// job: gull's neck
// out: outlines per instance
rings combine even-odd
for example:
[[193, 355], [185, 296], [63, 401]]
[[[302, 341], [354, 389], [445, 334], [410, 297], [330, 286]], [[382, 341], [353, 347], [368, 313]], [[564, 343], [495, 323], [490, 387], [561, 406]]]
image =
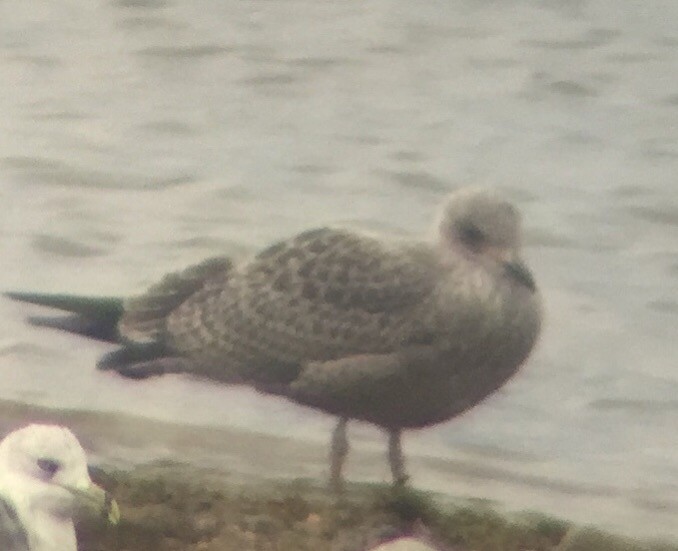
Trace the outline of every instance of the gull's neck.
[[39, 509], [32, 512], [30, 524], [26, 525], [26, 521], [20, 513], [20, 517], [24, 526], [31, 526], [27, 531], [31, 551], [75, 551], [77, 547], [74, 527], [71, 519], [58, 518], [51, 515], [43, 510]]
[[39, 488], [35, 487], [35, 482], [20, 477], [5, 474], [5, 476], [0, 476], [0, 487], [5, 495], [11, 498], [17, 515], [27, 534], [31, 551], [76, 551], [77, 547], [74, 527], [71, 519], [56, 514], [50, 509], [49, 499], [44, 496]]

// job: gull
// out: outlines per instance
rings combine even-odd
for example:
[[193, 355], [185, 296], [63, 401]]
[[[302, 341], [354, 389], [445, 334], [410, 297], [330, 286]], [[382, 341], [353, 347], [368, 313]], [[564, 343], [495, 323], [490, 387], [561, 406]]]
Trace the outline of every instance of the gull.
[[11, 433], [0, 442], [0, 550], [5, 551], [77, 551], [73, 516], [86, 513], [101, 516], [114, 524], [120, 519], [117, 505], [105, 491], [92, 482], [88, 473], [85, 453], [75, 436], [64, 426], [32, 424]]
[[521, 256], [521, 218], [515, 206], [491, 190], [464, 187], [451, 193], [443, 202], [432, 240], [396, 242], [340, 229], [324, 228], [307, 231], [272, 245], [242, 263], [221, 256], [167, 276], [142, 295], [128, 300], [9, 292], [8, 297], [72, 312], [68, 318], [34, 318], [32, 322], [118, 343], [122, 346], [101, 358], [97, 366], [134, 379], [181, 372], [225, 384], [244, 384], [339, 417], [331, 439], [330, 485], [341, 491], [343, 466], [348, 452], [347, 423], [352, 419], [370, 422], [388, 433], [388, 458], [394, 483], [401, 484], [408, 480], [401, 445], [401, 431], [426, 427], [452, 419], [475, 406], [506, 383], [526, 360], [538, 339], [542, 319], [541, 300], [534, 279]]

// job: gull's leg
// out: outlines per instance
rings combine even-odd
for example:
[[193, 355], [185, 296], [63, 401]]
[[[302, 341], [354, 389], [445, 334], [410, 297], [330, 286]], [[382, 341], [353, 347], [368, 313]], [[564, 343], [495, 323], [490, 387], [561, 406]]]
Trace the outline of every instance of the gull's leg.
[[343, 490], [342, 470], [349, 448], [346, 432], [346, 428], [348, 420], [347, 418], [340, 418], [332, 434], [330, 461], [330, 479], [329, 483], [332, 491], [339, 493]]
[[405, 471], [405, 467], [401, 444], [401, 429], [391, 429], [388, 431], [389, 437], [389, 444], [388, 453], [389, 461], [394, 483], [396, 485], [404, 485], [409, 478]]

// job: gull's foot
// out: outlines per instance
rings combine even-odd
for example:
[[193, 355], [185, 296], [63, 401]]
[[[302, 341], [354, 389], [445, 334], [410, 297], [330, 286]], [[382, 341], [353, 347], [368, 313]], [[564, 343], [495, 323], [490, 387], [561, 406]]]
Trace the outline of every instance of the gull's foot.
[[394, 479], [394, 486], [400, 488], [406, 486], [409, 481], [410, 477], [411, 476], [404, 474], [400, 475]]
[[345, 418], [340, 418], [337, 423], [332, 436], [330, 458], [330, 472], [329, 489], [335, 494], [341, 494], [344, 490], [344, 486], [342, 474], [343, 467], [349, 448], [346, 430], [348, 420]]
[[165, 357], [136, 363], [122, 364], [116, 364], [112, 362], [105, 362], [107, 356], [105, 356], [97, 365], [98, 369], [105, 371], [114, 371], [123, 377], [138, 380], [145, 379], [171, 373], [179, 373], [186, 372], [187, 361], [183, 358]]
[[345, 491], [345, 487], [343, 479], [338, 479], [330, 478], [328, 484], [328, 488], [330, 492], [336, 495], [343, 495]]

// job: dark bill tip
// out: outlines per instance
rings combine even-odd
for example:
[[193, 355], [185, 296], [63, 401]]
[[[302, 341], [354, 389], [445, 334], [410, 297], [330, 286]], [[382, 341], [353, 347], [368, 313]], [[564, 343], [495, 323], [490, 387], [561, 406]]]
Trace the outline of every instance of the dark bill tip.
[[536, 283], [529, 269], [521, 261], [511, 261], [504, 264], [506, 274], [520, 284], [524, 286], [533, 292], [536, 291]]

